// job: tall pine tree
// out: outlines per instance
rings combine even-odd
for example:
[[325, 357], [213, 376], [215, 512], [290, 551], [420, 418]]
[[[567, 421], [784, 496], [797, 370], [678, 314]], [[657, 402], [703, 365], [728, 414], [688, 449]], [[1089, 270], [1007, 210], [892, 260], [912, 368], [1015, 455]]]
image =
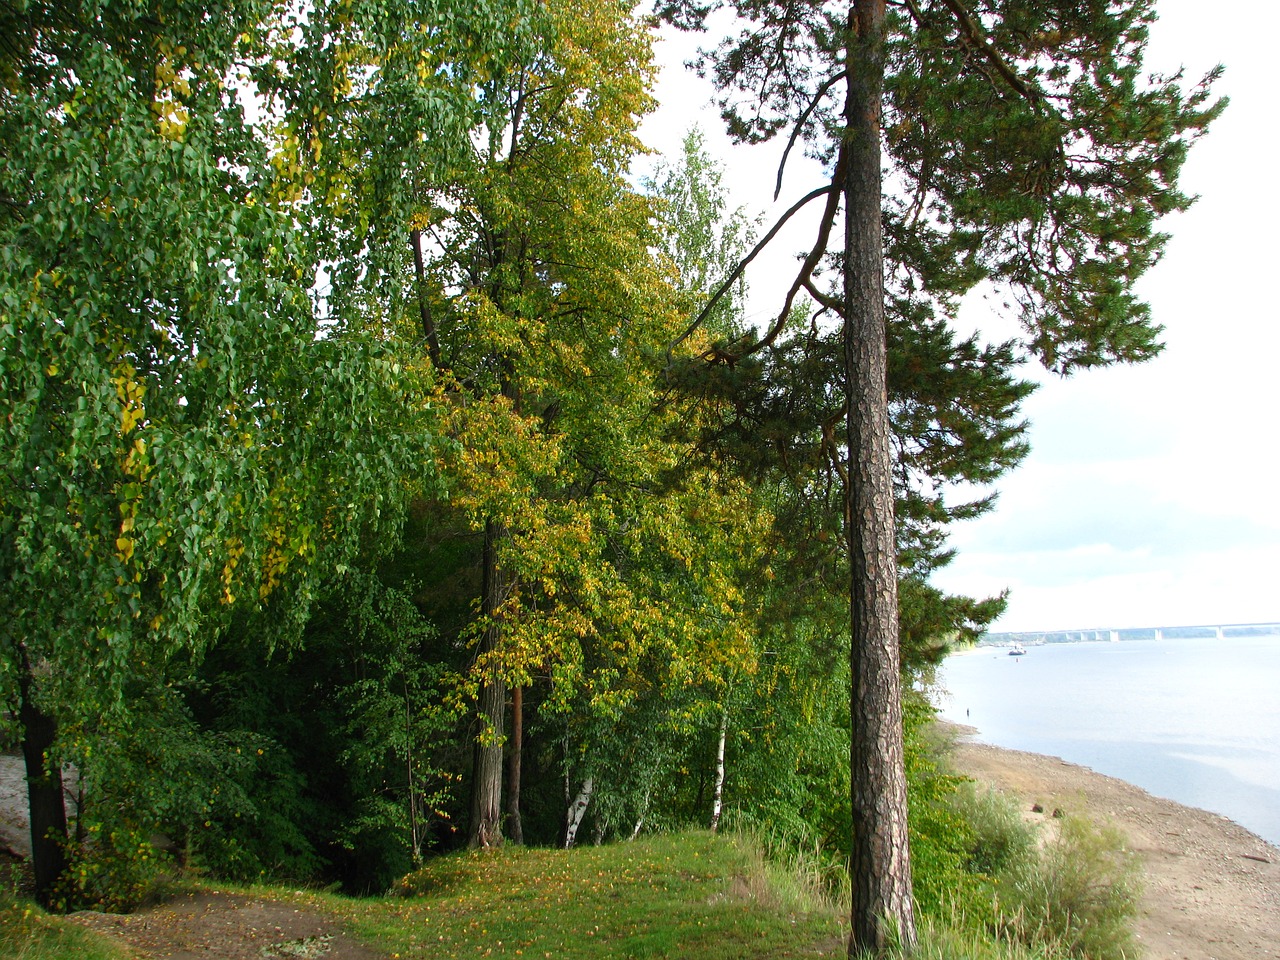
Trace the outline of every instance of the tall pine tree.
[[[660, 17], [683, 29], [699, 29], [713, 9], [730, 8], [743, 22], [741, 31], [701, 57], [719, 87], [728, 130], [742, 142], [760, 142], [783, 134], [825, 163], [828, 179], [799, 203], [824, 202], [818, 234], [770, 330], [706, 352], [706, 361], [736, 363], [780, 338], [802, 291], [842, 320], [845, 363], [841, 386], [845, 400], [845, 518], [852, 640], [853, 904], [851, 952], [914, 941], [902, 763], [891, 468], [886, 303], [951, 317], [961, 295], [985, 280], [1007, 289], [1027, 334], [1019, 347], [1057, 372], [1156, 355], [1159, 330], [1131, 286], [1158, 259], [1165, 240], [1158, 219], [1191, 203], [1176, 184], [1188, 148], [1223, 106], [1210, 98], [1211, 75], [1187, 91], [1180, 75], [1144, 77], [1141, 66], [1155, 0], [898, 0], [784, 3], [760, 0], [702, 4], [673, 0], [657, 4]], [[840, 290], [824, 289], [815, 271], [829, 254], [839, 264]], [[843, 210], [843, 240], [831, 240]]]

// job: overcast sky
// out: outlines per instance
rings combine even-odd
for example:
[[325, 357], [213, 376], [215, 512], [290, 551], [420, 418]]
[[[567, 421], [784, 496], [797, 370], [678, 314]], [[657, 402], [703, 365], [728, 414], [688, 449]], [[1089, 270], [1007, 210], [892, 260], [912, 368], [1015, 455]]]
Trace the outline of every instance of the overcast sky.
[[[1280, 431], [1280, 314], [1274, 282], [1280, 257], [1280, 200], [1273, 170], [1280, 155], [1280, 107], [1273, 95], [1274, 41], [1280, 34], [1280, 4], [1241, 0], [1157, 0], [1160, 21], [1153, 30], [1146, 67], [1166, 73], [1183, 66], [1194, 80], [1220, 61], [1228, 71], [1216, 89], [1231, 98], [1230, 108], [1192, 152], [1183, 174], [1183, 189], [1202, 198], [1190, 212], [1170, 218], [1163, 227], [1173, 235], [1164, 259], [1138, 287], [1165, 331], [1166, 351], [1149, 364], [1081, 373], [1064, 380], [1027, 369], [1042, 385], [1025, 405], [1034, 450], [1020, 468], [997, 484], [1001, 501], [991, 515], [958, 528], [952, 541], [960, 556], [934, 579], [943, 589], [983, 596], [1010, 589], [1009, 609], [993, 630], [1024, 630], [1280, 621], [1280, 506], [1277, 502]], [[795, 165], [779, 205], [769, 204], [780, 147], [733, 148], [724, 137], [706, 85], [681, 66], [698, 42], [679, 36], [658, 44], [663, 71], [657, 92], [663, 106], [641, 131], [647, 143], [674, 158], [684, 131], [696, 123], [725, 164], [734, 201], [769, 219], [813, 186], [812, 174]], [[771, 309], [777, 276], [793, 268], [787, 255], [805, 243], [801, 226], [778, 250], [784, 256], [752, 281], [752, 311], [763, 316]], [[976, 297], [959, 322], [996, 340], [1013, 335]]]

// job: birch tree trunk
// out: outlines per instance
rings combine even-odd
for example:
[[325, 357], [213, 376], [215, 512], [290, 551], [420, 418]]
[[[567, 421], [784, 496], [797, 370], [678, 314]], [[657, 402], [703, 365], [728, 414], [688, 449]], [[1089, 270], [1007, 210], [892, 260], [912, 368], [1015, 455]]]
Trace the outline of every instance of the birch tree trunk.
[[900, 693], [896, 548], [886, 383], [887, 355], [884, 303], [880, 121], [884, 71], [885, 0], [872, 0], [851, 6], [849, 20], [847, 97], [845, 110], [849, 155], [845, 176], [844, 347], [847, 439], [846, 526], [850, 562], [851, 690], [851, 795], [853, 819], [851, 874], [853, 887], [851, 957], [863, 951], [883, 952], [894, 933], [909, 950], [916, 938], [912, 899]]
[[577, 833], [589, 805], [594, 786], [593, 777], [587, 777], [584, 781], [581, 788], [567, 812], [565, 843], [565, 849], [569, 849], [574, 845]]
[[638, 837], [642, 829], [645, 818], [649, 808], [651, 797], [651, 791], [646, 790], [641, 805], [640, 812], [638, 815], [629, 839], [633, 841]]
[[725, 778], [725, 755], [728, 721], [727, 701], [722, 710], [719, 728], [716, 758], [715, 777], [713, 792], [712, 813], [709, 826], [712, 833], [717, 832], [721, 817], [722, 809], [723, 790]]

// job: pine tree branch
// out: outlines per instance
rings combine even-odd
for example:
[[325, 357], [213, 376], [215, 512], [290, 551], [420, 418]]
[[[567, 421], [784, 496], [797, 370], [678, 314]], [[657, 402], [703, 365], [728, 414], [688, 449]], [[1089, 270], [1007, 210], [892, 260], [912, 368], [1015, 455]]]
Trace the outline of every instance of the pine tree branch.
[[[791, 218], [813, 200], [822, 196], [838, 193], [835, 179], [832, 183], [812, 191], [793, 204], [755, 246], [746, 257], [741, 260], [728, 277], [716, 290], [697, 316], [681, 335], [671, 342], [667, 348], [668, 362], [675, 348], [690, 336], [704, 323], [718, 303], [740, 277], [748, 266], [776, 236]], [[828, 200], [828, 211], [832, 205], [832, 200]], [[794, 290], [788, 299], [788, 305], [794, 294]]]
[[[841, 199], [841, 186], [847, 159], [847, 147], [842, 145], [830, 183], [823, 192], [827, 193], [827, 203], [815, 242], [795, 278], [777, 318], [767, 335], [742, 355], [748, 356], [774, 343], [786, 325], [796, 294], [807, 285], [812, 289], [811, 279], [813, 271], [827, 249], [830, 234]], [[825, 298], [814, 297], [826, 307]]]
[[823, 99], [833, 86], [848, 74], [842, 70], [827, 80], [818, 90], [794, 126], [783, 154], [779, 166], [776, 181], [774, 200], [776, 201], [780, 195], [785, 167], [791, 150], [799, 137], [806, 122]]
[[[959, 0], [942, 0], [943, 4], [952, 12], [966, 40], [980, 52], [991, 64], [1003, 80], [1016, 92], [1025, 99], [1034, 104], [1042, 104], [1044, 100], [1043, 94], [1028, 85], [985, 37], [979, 25], [975, 23]], [[915, 0], [906, 0], [908, 6], [918, 13]]]

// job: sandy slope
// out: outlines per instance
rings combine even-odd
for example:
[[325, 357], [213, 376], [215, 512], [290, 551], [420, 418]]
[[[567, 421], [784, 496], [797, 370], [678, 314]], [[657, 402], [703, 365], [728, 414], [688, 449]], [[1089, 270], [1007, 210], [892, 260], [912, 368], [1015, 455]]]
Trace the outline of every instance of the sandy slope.
[[959, 734], [952, 754], [958, 771], [1023, 797], [1029, 809], [1032, 804], [1114, 823], [1128, 835], [1131, 845], [1144, 859], [1145, 885], [1137, 931], [1148, 960], [1267, 960], [1280, 957], [1280, 850], [1223, 817], [1155, 797], [1127, 783], [1055, 758], [997, 748], [966, 739], [961, 728], [950, 728]]

